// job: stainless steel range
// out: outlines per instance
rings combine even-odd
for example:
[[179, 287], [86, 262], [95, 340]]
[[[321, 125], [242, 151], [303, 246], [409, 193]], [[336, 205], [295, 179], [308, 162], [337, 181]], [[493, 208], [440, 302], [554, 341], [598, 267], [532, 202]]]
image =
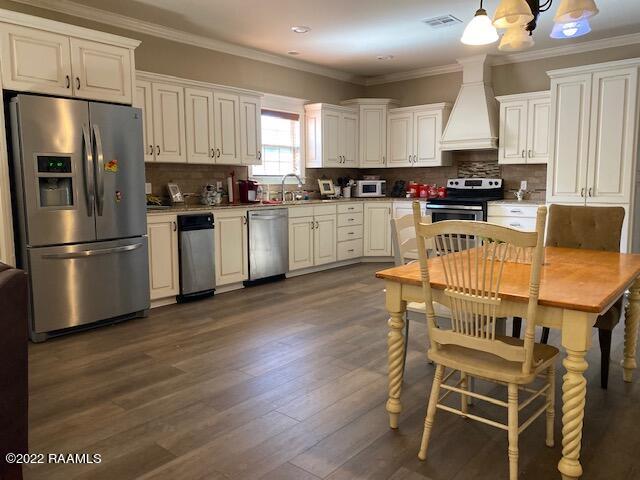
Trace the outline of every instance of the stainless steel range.
[[431, 214], [433, 222], [448, 220], [468, 220], [487, 221], [487, 201], [503, 199], [503, 186], [502, 179], [488, 178], [458, 178], [447, 180], [447, 198], [430, 199], [427, 203], [427, 214]]

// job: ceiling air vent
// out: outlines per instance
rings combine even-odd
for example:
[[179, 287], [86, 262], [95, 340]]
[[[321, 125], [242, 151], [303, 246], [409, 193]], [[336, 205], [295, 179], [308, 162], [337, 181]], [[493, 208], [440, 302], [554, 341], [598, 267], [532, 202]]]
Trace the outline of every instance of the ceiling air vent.
[[426, 24], [432, 28], [436, 29], [448, 27], [463, 22], [455, 16], [448, 14], [450, 15], [444, 15], [421, 20]]

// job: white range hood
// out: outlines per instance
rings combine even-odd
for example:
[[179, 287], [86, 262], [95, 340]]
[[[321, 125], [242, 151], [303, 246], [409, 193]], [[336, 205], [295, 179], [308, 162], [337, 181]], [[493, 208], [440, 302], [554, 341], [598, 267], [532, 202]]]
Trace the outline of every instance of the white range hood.
[[463, 66], [463, 82], [441, 140], [441, 149], [446, 151], [463, 150], [474, 150], [497, 149], [498, 133], [498, 109], [491, 83], [491, 65], [486, 54], [456, 60]]

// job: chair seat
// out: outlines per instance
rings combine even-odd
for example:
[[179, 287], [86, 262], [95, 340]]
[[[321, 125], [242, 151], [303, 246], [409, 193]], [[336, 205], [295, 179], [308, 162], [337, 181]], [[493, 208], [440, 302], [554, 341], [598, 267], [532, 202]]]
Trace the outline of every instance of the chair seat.
[[[492, 354], [455, 345], [443, 345], [437, 350], [429, 349], [428, 356], [434, 363], [465, 372], [473, 376], [510, 383], [523, 384], [530, 384], [538, 374], [546, 370], [555, 360], [559, 352], [556, 347], [535, 343], [534, 348], [533, 367], [529, 374], [522, 374], [522, 363], [512, 362]], [[508, 344], [522, 346], [525, 342], [519, 338], [496, 336], [496, 339]]]

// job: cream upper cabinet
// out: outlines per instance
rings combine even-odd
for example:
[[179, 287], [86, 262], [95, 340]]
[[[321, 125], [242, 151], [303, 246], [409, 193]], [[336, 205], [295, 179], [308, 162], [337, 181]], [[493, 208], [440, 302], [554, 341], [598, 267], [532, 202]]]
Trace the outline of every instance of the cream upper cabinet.
[[358, 98], [341, 102], [342, 105], [357, 108], [359, 129], [358, 140], [358, 166], [362, 168], [381, 168], [386, 166], [387, 157], [387, 115], [390, 107], [397, 106], [397, 101], [390, 99], [362, 98]]
[[261, 118], [261, 99], [258, 97], [240, 96], [240, 114], [241, 160], [243, 165], [260, 165], [262, 161]]
[[341, 123], [339, 133], [339, 137], [340, 152], [342, 152], [342, 167], [358, 167], [358, 118], [357, 114], [345, 113], [341, 113]]
[[375, 202], [365, 202], [364, 207], [364, 256], [391, 256], [392, 252], [391, 245], [391, 236], [390, 223], [392, 212], [392, 202]]
[[306, 127], [307, 167], [311, 168], [320, 167], [345, 167], [352, 168], [358, 166], [358, 146], [359, 126], [358, 115], [355, 109], [341, 106], [322, 104], [305, 105]]
[[136, 81], [136, 88], [133, 101], [133, 106], [142, 109], [143, 137], [144, 162], [150, 162], [155, 160], [155, 152], [153, 126], [153, 110], [152, 105], [153, 101], [152, 88], [151, 82], [142, 80]]
[[216, 286], [241, 282], [248, 279], [248, 242], [247, 209], [233, 209], [215, 213], [215, 256]]
[[150, 299], [154, 300], [173, 296], [179, 293], [178, 241], [176, 215], [148, 215], [147, 220], [149, 263]]
[[81, 98], [101, 100], [128, 104], [132, 104], [132, 62], [130, 49], [86, 40], [71, 38], [71, 50], [72, 68], [74, 77], [73, 81], [74, 95]]
[[636, 144], [634, 139], [636, 133], [638, 114], [637, 106], [638, 68], [627, 68], [594, 73], [592, 78], [591, 117], [589, 141], [589, 153], [586, 188], [587, 203], [595, 202], [618, 203], [631, 201], [633, 169], [633, 160], [636, 155]]
[[335, 262], [337, 259], [337, 218], [335, 212], [334, 214], [318, 215], [314, 217], [314, 263], [316, 266]]
[[631, 202], [632, 180], [635, 169], [637, 115], [637, 93], [638, 65], [629, 66], [630, 60], [588, 67], [581, 67], [549, 72], [552, 79], [551, 144], [551, 155], [547, 183], [547, 201], [557, 202], [626, 204]]
[[153, 123], [156, 162], [187, 163], [186, 144], [185, 136], [184, 88], [176, 85], [157, 83], [152, 83]]
[[388, 160], [387, 165], [390, 167], [412, 166], [413, 144], [414, 146], [413, 137], [414, 132], [413, 125], [414, 117], [412, 112], [403, 111], [399, 112], [390, 111], [388, 115], [388, 151], [387, 156]]
[[438, 166], [451, 165], [452, 159], [450, 152], [441, 151], [440, 142], [443, 131], [451, 109], [450, 103], [441, 103], [411, 107], [390, 109], [388, 113], [387, 162], [387, 167]]
[[214, 110], [215, 116], [214, 120], [216, 153], [216, 163], [237, 165], [241, 164], [240, 141], [240, 99], [238, 95], [229, 93], [216, 91], [214, 94]]
[[2, 54], [2, 73], [3, 87], [11, 90], [30, 91], [48, 94], [68, 96], [72, 95], [72, 78], [70, 44], [68, 36], [35, 29], [6, 24], [0, 24], [0, 29], [2, 36], [1, 50]]
[[496, 97], [500, 104], [500, 125], [498, 159], [500, 164], [518, 164], [547, 163], [549, 155], [549, 135], [550, 95], [547, 91]]
[[212, 90], [205, 90], [190, 88], [185, 88], [185, 109], [186, 119], [185, 123], [186, 131], [186, 151], [188, 163], [209, 164], [215, 164], [214, 129], [214, 96]]
[[3, 87], [12, 90], [106, 101], [128, 104], [133, 102], [134, 76], [134, 49], [139, 45], [139, 41], [21, 14], [15, 14], [11, 21], [16, 23], [0, 23], [1, 45], [0, 49]]
[[289, 218], [289, 270], [292, 271], [313, 266], [314, 264], [314, 239], [315, 225], [313, 216], [302, 216], [304, 217]]

